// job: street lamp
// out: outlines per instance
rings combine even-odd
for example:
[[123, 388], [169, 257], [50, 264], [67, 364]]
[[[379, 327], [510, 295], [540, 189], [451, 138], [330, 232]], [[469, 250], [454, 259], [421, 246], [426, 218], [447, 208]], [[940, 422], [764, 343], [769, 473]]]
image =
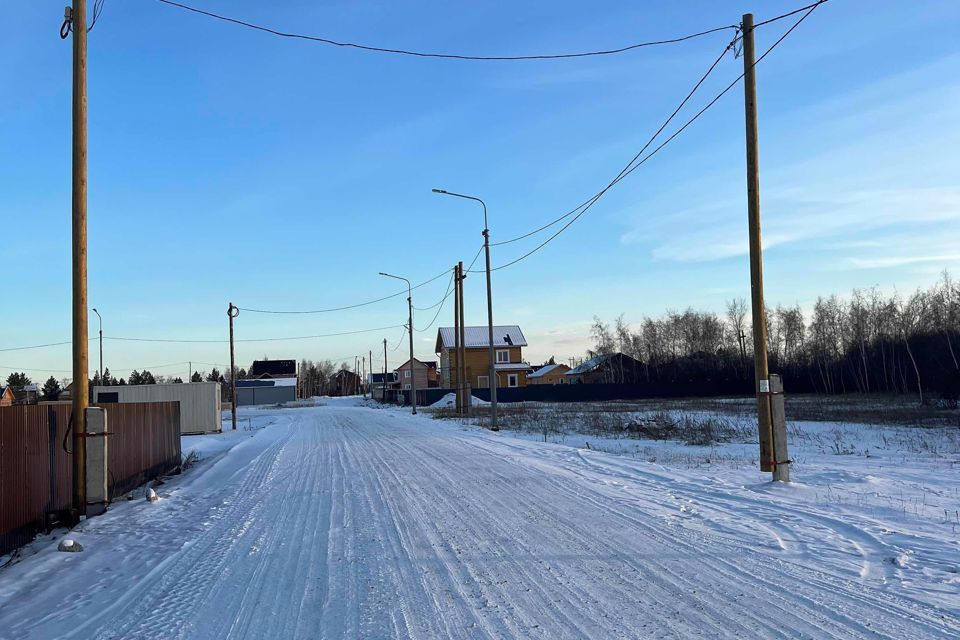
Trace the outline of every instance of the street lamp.
[[433, 193], [452, 196], [479, 202], [483, 208], [484, 222], [484, 228], [482, 234], [484, 238], [484, 245], [486, 264], [486, 279], [488, 314], [489, 367], [489, 380], [491, 415], [491, 430], [498, 431], [497, 416], [497, 389], [498, 381], [495, 369], [495, 360], [493, 327], [491, 273], [489, 241], [489, 231], [487, 217], [487, 210], [484, 201], [477, 197], [451, 192], [441, 189], [433, 188]]
[[99, 368], [100, 384], [104, 386], [103, 371], [103, 342], [102, 319], [101, 315], [96, 308], [92, 308], [93, 312], [97, 314], [99, 321]]
[[405, 281], [408, 286], [408, 302], [409, 316], [408, 320], [409, 324], [408, 330], [409, 336], [409, 367], [411, 379], [411, 403], [413, 416], [417, 414], [416, 395], [416, 382], [414, 364], [414, 339], [413, 335], [414, 331], [413, 319], [412, 290], [411, 284], [408, 279], [383, 272], [379, 272], [379, 275]]

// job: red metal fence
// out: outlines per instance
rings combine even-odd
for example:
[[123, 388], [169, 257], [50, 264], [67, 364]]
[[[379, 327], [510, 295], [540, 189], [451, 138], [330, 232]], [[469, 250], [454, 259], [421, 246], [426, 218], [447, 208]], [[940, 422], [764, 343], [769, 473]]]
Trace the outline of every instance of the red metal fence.
[[[68, 404], [0, 407], [0, 556], [30, 541], [37, 531], [45, 528], [48, 514], [70, 510], [72, 491], [72, 457], [69, 452], [72, 445], [68, 430], [72, 407]], [[179, 402], [99, 405], [107, 410], [108, 438], [109, 495], [111, 499], [177, 467], [181, 461], [179, 411]]]

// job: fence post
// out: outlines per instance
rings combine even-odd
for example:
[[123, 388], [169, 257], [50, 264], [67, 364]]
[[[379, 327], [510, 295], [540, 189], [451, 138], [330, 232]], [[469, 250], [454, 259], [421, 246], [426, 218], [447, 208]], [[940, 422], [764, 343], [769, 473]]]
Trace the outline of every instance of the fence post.
[[770, 374], [770, 381], [773, 446], [774, 460], [773, 481], [790, 482], [790, 463], [787, 442], [787, 434], [785, 412], [785, 399], [782, 378], [779, 374]]
[[107, 415], [105, 409], [98, 407], [92, 407], [85, 410], [85, 423], [87, 444], [86, 451], [85, 481], [86, 487], [86, 516], [93, 516], [105, 513], [109, 499], [108, 474], [108, 458]]

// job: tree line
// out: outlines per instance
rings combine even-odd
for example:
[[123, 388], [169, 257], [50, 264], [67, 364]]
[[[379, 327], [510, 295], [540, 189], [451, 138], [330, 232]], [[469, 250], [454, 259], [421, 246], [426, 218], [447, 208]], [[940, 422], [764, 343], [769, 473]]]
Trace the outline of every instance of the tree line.
[[[330, 389], [331, 379], [338, 370], [353, 370], [346, 361], [338, 365], [329, 360], [314, 361], [303, 359], [300, 364], [300, 386], [303, 397], [327, 395]], [[109, 368], [105, 368], [102, 379], [98, 371], [88, 382], [88, 390], [92, 398], [92, 389], [97, 386], [114, 386], [183, 383], [183, 379], [178, 376], [166, 376], [146, 370], [140, 371], [134, 370], [126, 377], [117, 378], [111, 373]], [[215, 366], [210, 372], [194, 371], [188, 380], [192, 382], [219, 382], [223, 385], [222, 390], [223, 399], [228, 402], [231, 398], [230, 377], [229, 371], [222, 373]], [[67, 378], [59, 380], [51, 375], [43, 385], [40, 391], [40, 400], [56, 400], [71, 381]], [[15, 390], [20, 390], [34, 382], [25, 372], [13, 372], [6, 378], [6, 385]], [[248, 379], [247, 369], [238, 368], [237, 380]]]
[[[876, 288], [854, 290], [850, 298], [818, 297], [808, 316], [798, 305], [765, 309], [770, 372], [783, 374], [787, 391], [835, 394], [854, 393], [917, 394], [922, 402], [932, 395], [957, 400], [960, 389], [960, 284], [945, 271], [938, 281], [907, 296], [897, 293], [886, 295]], [[620, 315], [611, 325], [596, 317], [590, 331], [594, 345], [588, 356], [621, 352], [634, 358], [642, 368], [641, 379], [707, 389], [712, 380], [753, 380], [752, 320], [748, 301], [740, 298], [728, 301], [724, 315], [689, 308], [684, 311], [669, 310], [659, 318], [646, 317], [633, 329]]]

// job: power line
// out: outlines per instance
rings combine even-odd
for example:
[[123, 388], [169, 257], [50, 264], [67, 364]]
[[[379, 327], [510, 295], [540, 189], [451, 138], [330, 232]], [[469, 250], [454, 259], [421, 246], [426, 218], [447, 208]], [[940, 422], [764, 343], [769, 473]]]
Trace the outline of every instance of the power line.
[[650, 146], [682, 109], [717, 67], [736, 41], [736, 37], [725, 48], [670, 115], [635, 155], [606, 187], [581, 204], [557, 218], [534, 230], [507, 240], [494, 243], [490, 246], [499, 246], [509, 244], [526, 238], [536, 234], [560, 222], [586, 207], [590, 206], [606, 192], [620, 181], [631, 166]]
[[797, 14], [807, 10], [811, 10], [829, 1], [830, 0], [818, 0], [818, 1], [800, 8], [754, 24], [754, 29], [780, 20]]
[[[445, 301], [449, 295], [449, 283], [448, 288], [443, 298], [436, 303], [427, 307], [420, 308], [418, 307], [414, 307], [415, 310], [420, 311], [427, 311], [437, 307], [438, 305], [442, 305]], [[474, 257], [471, 261], [468, 269], [474, 265], [481, 254], [483, 250], [483, 245], [480, 245], [477, 252]]]
[[[533, 249], [519, 257], [502, 265], [492, 268], [491, 272], [506, 268], [518, 263], [537, 252], [561, 234], [585, 213], [613, 186], [628, 176], [654, 156], [677, 137], [723, 97], [727, 93], [743, 79], [745, 73], [741, 73], [737, 78], [728, 85], [682, 126], [652, 151], [626, 171], [622, 171], [620, 175], [603, 190], [586, 202], [575, 216], [555, 233]], [[821, 1], [808, 6], [806, 13], [796, 22], [769, 48], [754, 62], [753, 67], [757, 65], [803, 22], [815, 9], [828, 0]]]
[[18, 371], [28, 371], [46, 373], [72, 373], [72, 370], [52, 369], [48, 369], [24, 367], [20, 367], [0, 364], [0, 369], [8, 369], [15, 372]]
[[[243, 339], [233, 341], [246, 343], [257, 342], [268, 342], [315, 339], [321, 338], [336, 337], [381, 331], [398, 327], [402, 325], [389, 325], [389, 326], [325, 334], [301, 336]], [[186, 343], [221, 344], [230, 342], [228, 340], [198, 339], [177, 339], [145, 338], [110, 336], [104, 336], [104, 340], [156, 343]]]
[[444, 295], [439, 302], [436, 304], [437, 310], [431, 322], [425, 327], [422, 329], [413, 328], [417, 332], [426, 332], [435, 324], [440, 314], [444, 307], [447, 300], [453, 292], [452, 286], [455, 281], [452, 274]]
[[[17, 351], [51, 347], [54, 346], [72, 345], [72, 340], [59, 342], [42, 344], [25, 346], [4, 348], [0, 349], [0, 352]], [[90, 340], [96, 340], [95, 336], [87, 339]]]
[[106, 0], [94, 0], [93, 13], [92, 20], [90, 24], [87, 29], [88, 33], [92, 31], [96, 24], [98, 19], [102, 12], [103, 6]]
[[[318, 314], [335, 312], [353, 309], [371, 305], [404, 295], [409, 292], [405, 290], [387, 296], [359, 303], [337, 307], [313, 310], [276, 310], [256, 309], [240, 307], [235, 307], [245, 312], [268, 314]], [[448, 269], [435, 276], [412, 287], [411, 290], [415, 290], [433, 282], [448, 274]]]
[[383, 47], [340, 41], [317, 36], [286, 32], [200, 9], [171, 0], [158, 0], [159, 2], [195, 13], [280, 37], [310, 41], [338, 47], [352, 48], [372, 52], [427, 58], [450, 59], [470, 61], [520, 61], [566, 59], [615, 55], [646, 47], [680, 43], [714, 33], [737, 28], [733, 25], [725, 25], [678, 37], [660, 40], [641, 42], [611, 49], [569, 53], [522, 55], [492, 55], [488, 56], [429, 52]]

